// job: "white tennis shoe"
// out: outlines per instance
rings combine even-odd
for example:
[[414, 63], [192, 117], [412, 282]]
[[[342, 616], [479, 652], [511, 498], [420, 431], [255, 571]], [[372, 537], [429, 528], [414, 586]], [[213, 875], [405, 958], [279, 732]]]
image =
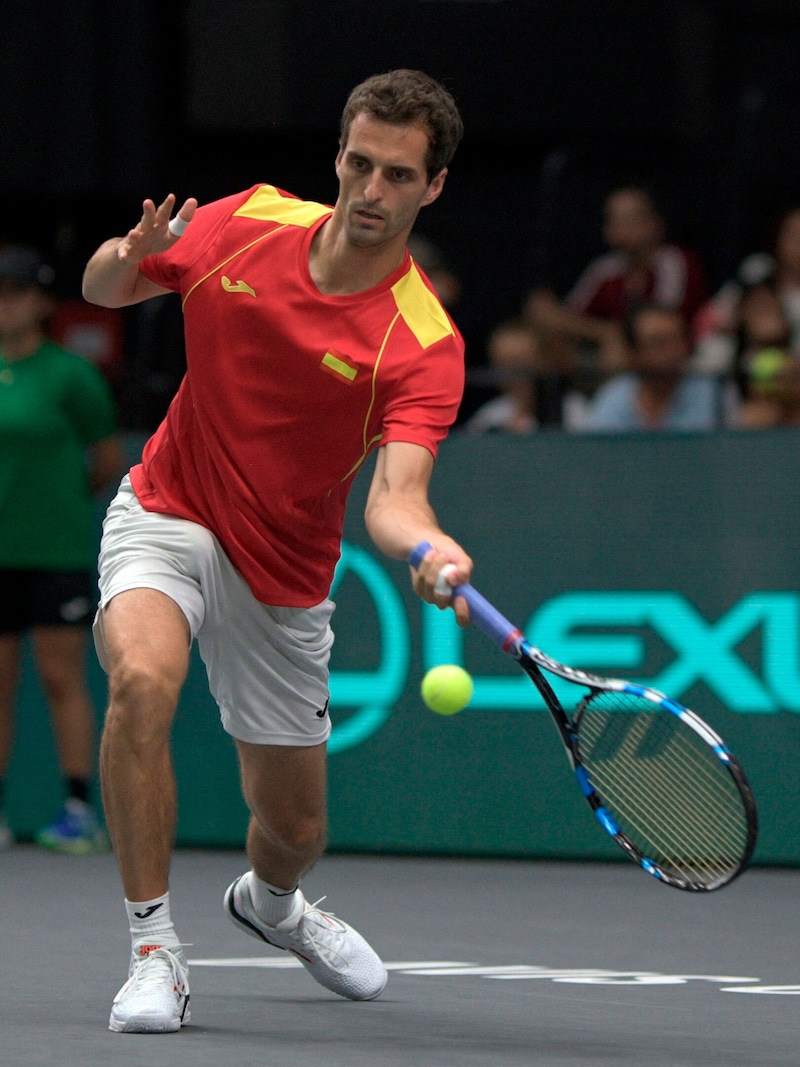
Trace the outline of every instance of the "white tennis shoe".
[[296, 907], [288, 918], [273, 927], [266, 924], [255, 914], [249, 889], [250, 871], [235, 880], [225, 893], [224, 902], [228, 916], [234, 924], [250, 936], [294, 954], [317, 982], [334, 992], [351, 1000], [371, 1000], [379, 996], [386, 984], [387, 973], [382, 961], [362, 936], [342, 920], [308, 903], [298, 890]]
[[133, 947], [128, 981], [121, 988], [114, 1000], [109, 1021], [109, 1030], [124, 1033], [160, 1033], [175, 1032], [190, 1021], [188, 968], [182, 949], [178, 946], [169, 947], [141, 942]]

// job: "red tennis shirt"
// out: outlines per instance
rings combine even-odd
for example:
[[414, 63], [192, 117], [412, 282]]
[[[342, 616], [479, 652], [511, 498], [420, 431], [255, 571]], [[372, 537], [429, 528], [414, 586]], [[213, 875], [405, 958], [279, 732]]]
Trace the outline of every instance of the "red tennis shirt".
[[338, 558], [347, 497], [356, 474], [373, 448], [397, 440], [425, 446], [433, 455], [455, 419], [464, 387], [464, 341], [429, 283], [408, 254], [400, 268], [378, 286], [350, 296], [321, 295], [309, 272], [309, 250], [314, 235], [330, 216], [332, 207], [301, 200], [270, 185], [259, 186], [199, 208], [183, 236], [168, 251], [144, 259], [139, 268], [148, 279], [181, 294], [185, 323], [187, 372], [162, 424], [146, 444], [141, 463], [130, 472], [134, 489], [145, 509], [187, 518], [211, 529], [259, 601], [278, 606], [311, 606], [327, 597]]

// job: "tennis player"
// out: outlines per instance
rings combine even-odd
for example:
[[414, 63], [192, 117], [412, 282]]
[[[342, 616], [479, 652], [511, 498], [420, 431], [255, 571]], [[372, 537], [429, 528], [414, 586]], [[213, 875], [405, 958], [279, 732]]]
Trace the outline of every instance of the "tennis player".
[[[305, 201], [267, 184], [201, 207], [190, 197], [173, 218], [176, 197], [144, 202], [142, 219], [126, 236], [103, 243], [85, 267], [84, 296], [92, 303], [119, 308], [174, 291], [182, 295], [188, 370], [168, 412], [107, 510], [100, 556], [100, 604], [95, 623], [95, 644], [109, 679], [109, 703], [100, 751], [104, 807], [124, 890], [132, 944], [129, 977], [113, 1002], [109, 1026], [116, 1032], [171, 1032], [190, 1020], [187, 963], [170, 914], [169, 870], [176, 823], [176, 793], [170, 753], [170, 730], [196, 638], [224, 729], [235, 738], [244, 797], [251, 813], [246, 844], [250, 868], [228, 888], [223, 901], [229, 919], [247, 935], [294, 953], [322, 986], [353, 1000], [372, 1000], [383, 991], [387, 973], [378, 955], [352, 926], [306, 902], [298, 884], [325, 847], [328, 673], [333, 605], [328, 596], [339, 553], [345, 504], [354, 478], [373, 449], [378, 452], [364, 517], [377, 548], [399, 560], [423, 539], [436, 546], [412, 576], [416, 593], [443, 608], [450, 602], [434, 588], [440, 569], [451, 563], [450, 584], [469, 580], [472, 563], [463, 549], [440, 529], [427, 495], [437, 448], [455, 419], [464, 383], [463, 343], [457, 329], [405, 247], [419, 210], [438, 199], [464, 128], [456, 104], [441, 85], [420, 71], [397, 70], [369, 78], [351, 92], [343, 112], [336, 170], [340, 186], [335, 207]], [[454, 605], [460, 625], [468, 624], [468, 608], [460, 598]]]

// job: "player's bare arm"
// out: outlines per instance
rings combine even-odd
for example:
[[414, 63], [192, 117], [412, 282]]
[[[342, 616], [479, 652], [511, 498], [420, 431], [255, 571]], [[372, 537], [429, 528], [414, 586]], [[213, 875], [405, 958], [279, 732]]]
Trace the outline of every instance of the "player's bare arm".
[[[425, 601], [443, 607], [450, 606], [451, 598], [436, 591], [436, 584], [442, 571], [448, 567], [447, 579], [450, 586], [469, 581], [472, 570], [472, 560], [459, 544], [441, 530], [428, 498], [428, 488], [433, 468], [433, 458], [426, 448], [410, 443], [392, 442], [380, 448], [365, 510], [365, 521], [369, 534], [379, 549], [391, 558], [406, 559], [413, 547], [421, 541], [428, 541], [433, 547], [417, 570], [412, 568], [412, 581], [415, 592]], [[469, 613], [465, 600], [457, 598], [453, 605], [459, 626], [469, 625]]]
[[123, 237], [112, 238], [102, 244], [89, 261], [84, 273], [82, 290], [84, 298], [89, 302], [108, 307], [121, 307], [137, 303], [155, 296], [166, 294], [168, 290], [152, 282], [139, 272], [139, 264], [146, 256], [166, 250], [174, 244], [191, 221], [197, 208], [197, 200], [188, 197], [173, 220], [172, 215], [176, 200], [174, 194], [169, 194], [158, 207], [151, 198], [143, 201], [143, 214], [136, 226]]

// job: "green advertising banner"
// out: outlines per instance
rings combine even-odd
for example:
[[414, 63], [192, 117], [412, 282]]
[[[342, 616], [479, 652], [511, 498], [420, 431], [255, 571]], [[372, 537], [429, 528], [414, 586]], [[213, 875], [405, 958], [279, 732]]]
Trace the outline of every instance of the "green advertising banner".
[[[800, 523], [800, 431], [787, 430], [707, 435], [574, 436], [549, 432], [526, 438], [452, 436], [440, 451], [431, 497], [442, 525], [466, 546], [475, 560], [474, 584], [540, 648], [568, 664], [647, 683], [694, 707], [725, 738], [745, 767], [758, 802], [761, 824], [756, 863], [788, 865], [800, 862], [797, 816], [799, 787], [791, 756], [800, 752], [800, 564], [796, 547]], [[331, 685], [330, 844], [332, 850], [615, 859], [619, 851], [603, 835], [576, 788], [551, 720], [530, 682], [480, 632], [457, 628], [453, 614], [425, 605], [412, 594], [406, 565], [380, 557], [365, 534], [362, 515], [371, 470], [364, 470], [354, 490], [332, 596], [337, 604]], [[180, 801], [179, 844], [241, 847], [246, 824], [232, 744], [222, 731], [197, 658], [179, 708], [174, 734]], [[30, 833], [50, 815], [59, 788], [45, 711], [28, 663], [22, 688], [17, 750], [9, 783], [9, 817], [18, 834]], [[473, 675], [476, 691], [469, 707], [454, 717], [437, 716], [423, 707], [418, 689], [425, 670], [442, 662], [460, 663]], [[101, 707], [105, 679], [92, 661], [92, 684]], [[558, 692], [572, 702], [578, 692], [564, 683]]]

